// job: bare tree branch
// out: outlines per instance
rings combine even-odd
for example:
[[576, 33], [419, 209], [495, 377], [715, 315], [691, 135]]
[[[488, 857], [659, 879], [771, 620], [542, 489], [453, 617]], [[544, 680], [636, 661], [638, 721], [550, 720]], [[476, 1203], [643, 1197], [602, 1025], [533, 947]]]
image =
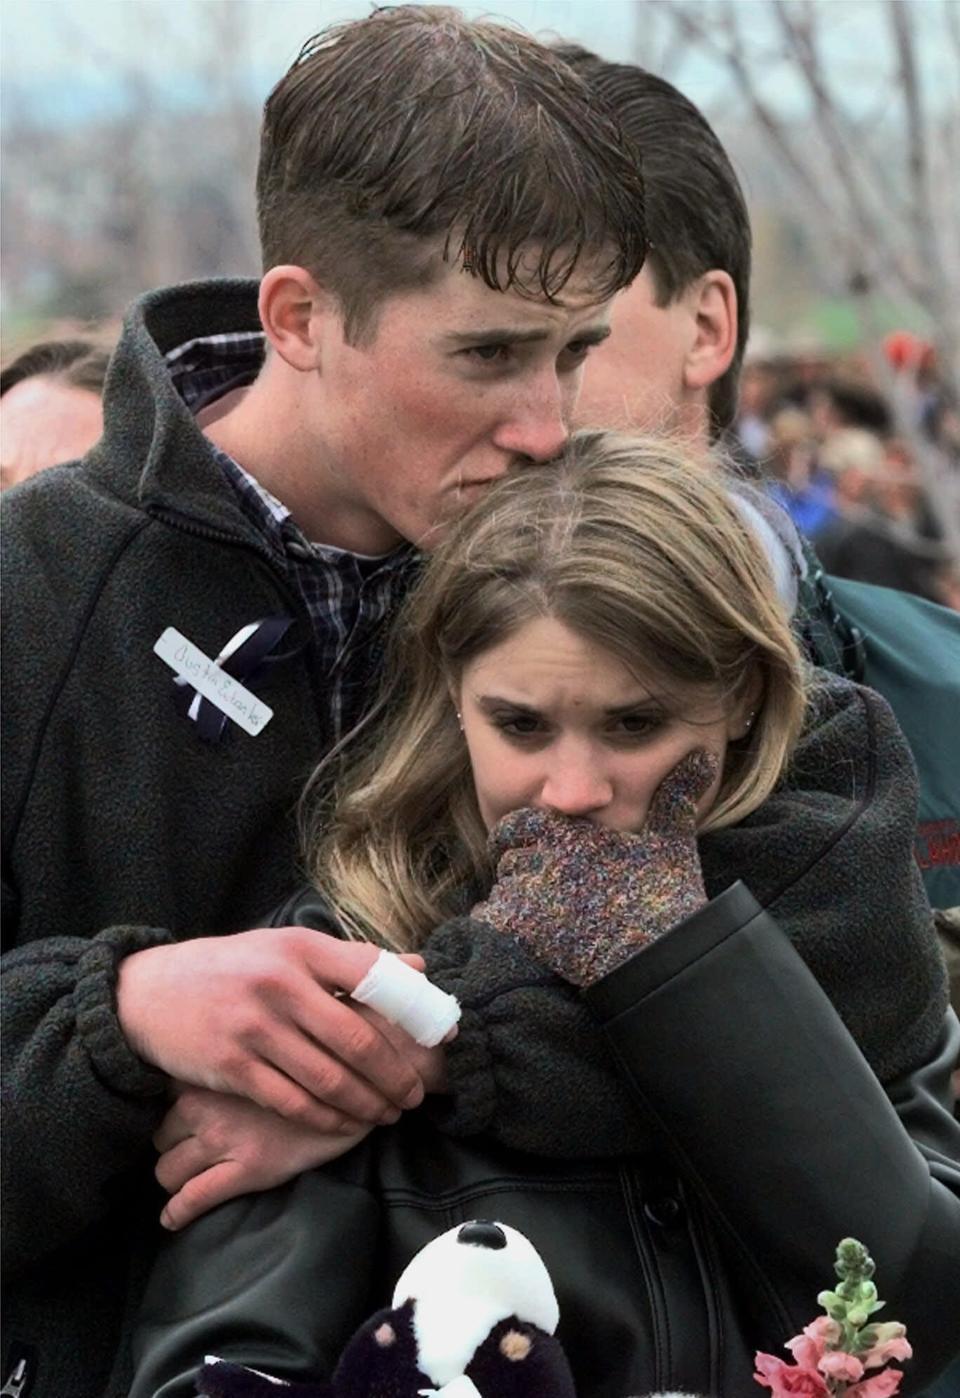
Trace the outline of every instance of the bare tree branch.
[[945, 30], [954, 51], [956, 61], [955, 74], [960, 78], [960, 7], [956, 4], [956, 0], [942, 0], [942, 4], [945, 26]]
[[815, 10], [808, 0], [801, 10], [792, 11], [785, 0], [772, 0], [772, 5], [788, 48], [794, 53], [797, 65], [810, 93], [814, 119], [822, 135], [834, 172], [848, 202], [856, 236], [851, 242], [854, 261], [860, 265], [851, 268], [852, 272], [867, 270], [873, 275], [895, 276], [911, 296], [919, 300], [925, 290], [914, 278], [909, 265], [893, 244], [888, 224], [876, 219], [876, 207], [864, 170], [866, 159], [863, 150], [853, 151], [845, 133], [844, 124], [827, 82], [819, 51]]
[[[942, 259], [931, 206], [928, 160], [927, 130], [922, 107], [921, 92], [908, 7], [895, 0], [888, 0], [888, 9], [899, 62], [900, 87], [903, 94], [907, 132], [907, 167], [910, 195], [911, 218], [917, 251], [926, 268], [929, 291], [934, 298], [942, 298], [947, 286], [946, 273]], [[941, 327], [941, 348], [952, 365], [957, 365], [958, 343], [952, 319], [948, 317]]]
[[787, 135], [786, 127], [767, 104], [763, 102], [750, 78], [749, 69], [730, 10], [725, 12], [725, 28], [731, 40], [730, 46], [726, 47], [715, 40], [713, 26], [704, 23], [692, 12], [670, 0], [650, 0], [651, 5], [669, 14], [686, 39], [697, 41], [729, 68], [742, 95], [746, 98], [755, 117], [812, 202], [822, 208], [825, 214], [829, 212], [829, 205], [810, 171], [794, 149]]

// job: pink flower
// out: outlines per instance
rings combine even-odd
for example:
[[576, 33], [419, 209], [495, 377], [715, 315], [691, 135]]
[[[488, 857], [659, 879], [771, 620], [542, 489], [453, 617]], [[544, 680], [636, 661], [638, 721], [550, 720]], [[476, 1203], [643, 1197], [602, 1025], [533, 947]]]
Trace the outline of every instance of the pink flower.
[[900, 1370], [887, 1369], [880, 1373], [865, 1379], [846, 1390], [845, 1398], [889, 1398], [898, 1393], [901, 1380], [903, 1376]]
[[[823, 1376], [813, 1369], [791, 1365], [772, 1355], [757, 1352], [755, 1359], [757, 1370], [754, 1377], [759, 1384], [771, 1389], [773, 1398], [829, 1398], [829, 1390]], [[882, 1395], [872, 1395], [868, 1393], [861, 1398], [882, 1398]]]
[[840, 1337], [841, 1329], [839, 1323], [825, 1316], [821, 1316], [805, 1327], [801, 1335], [795, 1337], [786, 1343], [785, 1347], [792, 1352], [797, 1365], [811, 1369], [816, 1368], [828, 1344], [835, 1344]]
[[891, 1360], [899, 1360], [909, 1359], [912, 1355], [912, 1348], [905, 1336], [905, 1326], [897, 1322], [886, 1322], [876, 1326], [876, 1341], [872, 1348], [862, 1357], [865, 1368], [875, 1368]]
[[833, 1379], [854, 1382], [862, 1378], [864, 1371], [864, 1365], [859, 1358], [843, 1351], [832, 1351], [823, 1355], [817, 1366], [821, 1373]]

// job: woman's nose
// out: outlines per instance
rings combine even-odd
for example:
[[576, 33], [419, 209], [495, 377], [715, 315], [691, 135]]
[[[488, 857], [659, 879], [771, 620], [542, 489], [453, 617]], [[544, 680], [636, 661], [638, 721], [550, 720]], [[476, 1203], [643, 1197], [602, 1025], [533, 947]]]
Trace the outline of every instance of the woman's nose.
[[541, 789], [541, 805], [565, 815], [574, 816], [585, 816], [605, 808], [612, 800], [612, 783], [591, 764], [584, 762], [555, 768], [548, 773]]

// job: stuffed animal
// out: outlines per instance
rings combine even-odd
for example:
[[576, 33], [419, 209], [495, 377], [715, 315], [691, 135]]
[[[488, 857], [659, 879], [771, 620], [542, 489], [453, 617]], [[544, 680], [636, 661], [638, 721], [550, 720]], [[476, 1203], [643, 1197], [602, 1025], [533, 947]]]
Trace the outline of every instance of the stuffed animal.
[[455, 1227], [426, 1245], [411, 1261], [396, 1284], [391, 1308], [379, 1311], [362, 1325], [347, 1345], [330, 1381], [290, 1383], [223, 1360], [209, 1358], [199, 1377], [199, 1392], [206, 1398], [575, 1398], [573, 1379], [561, 1346], [553, 1335], [560, 1315], [550, 1277], [536, 1249], [520, 1232], [502, 1223], [477, 1220]]

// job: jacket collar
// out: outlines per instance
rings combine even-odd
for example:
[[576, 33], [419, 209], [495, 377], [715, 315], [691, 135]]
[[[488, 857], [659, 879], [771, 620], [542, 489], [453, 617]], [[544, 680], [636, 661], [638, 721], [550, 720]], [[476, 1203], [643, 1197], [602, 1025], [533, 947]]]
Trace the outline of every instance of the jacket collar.
[[258, 330], [257, 281], [224, 279], [160, 289], [138, 299], [130, 308], [109, 369], [104, 396], [104, 437], [88, 458], [88, 470], [117, 495], [155, 515], [187, 520], [213, 533], [257, 543], [256, 534], [225, 477], [217, 456], [174, 384], [166, 358], [168, 352], [199, 336]]

